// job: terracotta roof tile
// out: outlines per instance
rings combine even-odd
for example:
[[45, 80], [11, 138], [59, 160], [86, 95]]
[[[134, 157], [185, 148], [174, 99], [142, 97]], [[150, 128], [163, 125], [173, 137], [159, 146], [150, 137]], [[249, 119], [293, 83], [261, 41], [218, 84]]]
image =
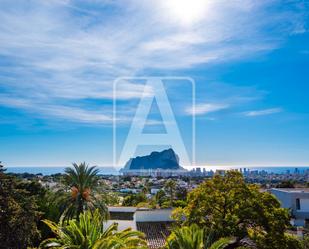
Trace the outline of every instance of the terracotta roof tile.
[[138, 230], [144, 233], [145, 233], [147, 242], [150, 249], [154, 249], [161, 248], [165, 243], [165, 238], [170, 235], [170, 230], [172, 222], [138, 222], [136, 223], [137, 227], [137, 231]]

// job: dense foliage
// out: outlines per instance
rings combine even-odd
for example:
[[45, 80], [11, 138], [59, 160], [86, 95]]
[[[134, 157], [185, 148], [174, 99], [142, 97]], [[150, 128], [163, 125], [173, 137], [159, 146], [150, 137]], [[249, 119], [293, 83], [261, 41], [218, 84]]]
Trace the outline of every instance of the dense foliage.
[[169, 181], [166, 181], [165, 185], [165, 189], [166, 189], [168, 193], [170, 198], [170, 202], [169, 206], [172, 207], [173, 207], [174, 195], [175, 189], [176, 191], [176, 186], [177, 186], [175, 181], [171, 179], [167, 180]]
[[147, 200], [147, 198], [145, 194], [143, 193], [140, 193], [136, 194], [130, 194], [126, 196], [123, 200], [123, 201], [122, 205], [125, 206], [136, 206], [140, 203], [145, 203]]
[[39, 219], [38, 207], [35, 199], [20, 183], [15, 177], [8, 176], [5, 172], [2, 165], [0, 165], [0, 236], [1, 248], [8, 248], [13, 249], [18, 248], [22, 249], [27, 247], [27, 245], [34, 245], [40, 239], [40, 234], [37, 227], [37, 223]]
[[178, 228], [174, 229], [172, 233], [167, 240], [166, 245], [166, 249], [221, 249], [226, 248], [229, 244], [234, 242], [234, 238], [222, 238], [218, 240], [213, 243], [210, 242], [209, 238], [205, 232], [205, 228], [200, 228], [196, 223], [191, 225]]
[[[24, 249], [37, 246], [41, 243], [41, 247], [89, 249], [87, 248], [146, 248], [146, 244], [141, 233], [129, 230], [118, 232], [115, 224], [108, 227], [103, 227], [104, 221], [107, 217], [106, 205], [120, 204], [119, 195], [112, 192], [106, 192], [98, 180], [96, 167], [89, 167], [84, 163], [66, 170], [65, 176], [57, 176], [58, 188], [51, 190], [36, 178], [29, 180], [23, 180], [6, 173], [0, 164], [0, 248], [13, 249]], [[308, 235], [302, 240], [297, 240], [293, 235], [287, 235], [286, 231], [290, 228], [288, 210], [281, 208], [277, 199], [268, 192], [262, 192], [258, 186], [247, 184], [240, 173], [231, 171], [224, 176], [217, 175], [201, 184], [187, 195], [186, 189], [177, 187], [174, 180], [167, 180], [164, 187], [153, 196], [149, 195], [151, 184], [147, 181], [141, 192], [137, 194], [129, 194], [123, 197], [122, 205], [153, 208], [178, 207], [174, 212], [174, 216], [179, 226], [173, 229], [171, 234], [167, 241], [166, 248], [171, 249], [241, 248], [278, 249], [308, 249]], [[62, 222], [65, 216], [67, 222]]]
[[117, 230], [117, 226], [115, 223], [105, 228], [104, 225], [104, 218], [97, 209], [93, 214], [89, 211], [80, 214], [78, 220], [76, 219], [71, 220], [66, 224], [57, 223], [47, 220], [43, 220], [51, 229], [55, 234], [57, 238], [51, 238], [43, 241], [40, 246], [43, 248], [64, 248], [87, 249], [120, 249], [129, 248], [142, 249], [147, 248], [147, 244], [143, 238], [143, 234], [137, 231], [133, 231], [129, 228], [119, 232]]
[[184, 225], [196, 224], [205, 229], [207, 234], [212, 234], [214, 240], [218, 239], [221, 237], [233, 236], [240, 240], [246, 237], [250, 237], [258, 246], [258, 248], [273, 249], [285, 249], [299, 248], [299, 244], [297, 240], [284, 234], [289, 226], [289, 215], [288, 211], [280, 207], [280, 204], [274, 196], [267, 192], [263, 192], [255, 185], [246, 184], [241, 173], [234, 171], [230, 171], [224, 176], [217, 175], [201, 184], [188, 195], [187, 206], [183, 208], [179, 208], [175, 211], [174, 215], [179, 222]]
[[[74, 217], [79, 218], [79, 214], [89, 208], [95, 209], [97, 207], [101, 208], [102, 214], [107, 215], [105, 203], [110, 195], [101, 195], [102, 198], [96, 198], [91, 192], [92, 188], [95, 190], [97, 182], [97, 171], [92, 168], [89, 169], [85, 164], [78, 165], [74, 164], [75, 171], [67, 169], [65, 181], [65, 186], [74, 189], [69, 191], [65, 188], [52, 191], [44, 187], [36, 180], [26, 181], [18, 178], [15, 176], [6, 174], [1, 164], [0, 167], [0, 242], [1, 240], [0, 248], [21, 249], [31, 246], [37, 246], [41, 240], [50, 237], [52, 234], [51, 230], [45, 224], [40, 221], [43, 219], [47, 219], [53, 222], [58, 222], [61, 217], [68, 220]], [[115, 195], [109, 202], [115, 201]], [[79, 191], [74, 192], [75, 188]]]

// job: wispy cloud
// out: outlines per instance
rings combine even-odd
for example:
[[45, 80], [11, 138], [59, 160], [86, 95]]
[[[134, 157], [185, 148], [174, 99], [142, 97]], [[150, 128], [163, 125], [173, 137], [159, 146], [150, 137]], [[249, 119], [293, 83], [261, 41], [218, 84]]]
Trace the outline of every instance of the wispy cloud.
[[[277, 3], [267, 1], [258, 3], [252, 0], [224, 2], [220, 1], [209, 1], [207, 15], [203, 15], [200, 20], [190, 27], [179, 26], [178, 22], [174, 20], [165, 8], [164, 1], [127, 1], [125, 5], [120, 1], [93, 1], [89, 4], [79, 1], [66, 0], [40, 1], [22, 1], [14, 2], [6, 0], [1, 2], [0, 17], [0, 87], [4, 92], [19, 103], [13, 108], [22, 108], [42, 116], [45, 112], [54, 113], [54, 117], [62, 118], [67, 115], [70, 119], [70, 111], [82, 122], [111, 121], [108, 117], [97, 117], [92, 106], [81, 104], [74, 106], [70, 102], [88, 99], [110, 100], [112, 96], [112, 82], [119, 76], [132, 76], [154, 70], [158, 73], [165, 73], [169, 70], [177, 70], [203, 64], [213, 64], [241, 60], [277, 49], [289, 33], [293, 34], [296, 28], [301, 26], [303, 15], [299, 12], [285, 11], [269, 13], [268, 5]], [[117, 97], [124, 100], [138, 98], [144, 89], [138, 84], [131, 83], [124, 86], [123, 91], [118, 92]], [[197, 106], [197, 115], [226, 108], [217, 104]], [[271, 33], [266, 31], [269, 26], [275, 27], [279, 23], [278, 28], [273, 28]], [[1, 101], [1, 106], [9, 106], [9, 102]], [[61, 113], [53, 108], [64, 110]], [[35, 107], [39, 102], [40, 108]]]
[[203, 104], [198, 104], [194, 107], [192, 109], [192, 107], [187, 109], [186, 112], [191, 115], [201, 115], [210, 113], [215, 112], [226, 109], [230, 107], [228, 104], [212, 103], [205, 103]]
[[262, 116], [269, 115], [282, 112], [284, 110], [281, 108], [269, 108], [271, 109], [256, 110], [245, 112], [244, 115], [249, 117]]
[[0, 95], [0, 104], [8, 107], [20, 109], [32, 113], [37, 113], [42, 117], [49, 118], [51, 117], [73, 122], [89, 123], [100, 124], [111, 123], [113, 119], [111, 112], [101, 107], [100, 110], [86, 110], [80, 107], [69, 106], [59, 105], [54, 104], [40, 103], [38, 100], [13, 98], [4, 95]]
[[264, 98], [269, 93], [252, 86], [238, 86], [234, 84], [231, 84], [219, 82], [211, 82], [204, 86], [202, 93], [199, 90], [196, 95], [197, 96], [195, 109], [189, 103], [184, 109], [186, 114], [192, 115], [194, 114], [198, 116], [205, 115], [209, 120], [209, 113], [215, 114], [216, 113], [225, 110], [230, 113], [235, 111], [235, 109], [242, 109], [255, 102], [259, 101]]

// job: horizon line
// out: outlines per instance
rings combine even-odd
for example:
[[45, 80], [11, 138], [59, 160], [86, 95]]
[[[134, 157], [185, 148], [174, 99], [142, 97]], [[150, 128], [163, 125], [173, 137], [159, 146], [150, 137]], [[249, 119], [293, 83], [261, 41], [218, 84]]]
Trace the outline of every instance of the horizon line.
[[[282, 165], [278, 164], [274, 165], [269, 164], [266, 164], [262, 165], [198, 165], [184, 166], [180, 166], [188, 169], [199, 168], [199, 167], [204, 168], [208, 167], [209, 168], [217, 168], [215, 167], [222, 168], [229, 168], [227, 167], [233, 168], [237, 168], [256, 167], [264, 168], [271, 167], [309, 167], [309, 165]], [[64, 165], [51, 165], [47, 166], [25, 165], [8, 165], [10, 166], [2, 165], [6, 168], [29, 168], [33, 167], [38, 168], [52, 168], [67, 167], [71, 167], [71, 165], [68, 166]], [[124, 167], [124, 166], [101, 165], [100, 165], [91, 165], [89, 166], [94, 166], [100, 168], [109, 168], [120, 169]]]

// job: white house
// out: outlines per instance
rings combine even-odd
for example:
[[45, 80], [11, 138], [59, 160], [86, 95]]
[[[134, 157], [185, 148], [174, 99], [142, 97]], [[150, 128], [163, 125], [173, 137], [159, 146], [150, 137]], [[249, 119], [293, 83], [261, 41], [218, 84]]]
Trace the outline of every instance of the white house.
[[304, 227], [309, 225], [309, 188], [300, 189], [294, 188], [296, 189], [290, 188], [274, 188], [269, 191], [276, 196], [279, 201], [280, 201], [283, 208], [287, 208], [291, 210], [292, 218], [293, 216], [291, 223], [296, 226], [302, 226]]
[[110, 219], [106, 223], [107, 226], [113, 223], [118, 223], [118, 230], [123, 230], [130, 227], [134, 230], [137, 230], [145, 233], [149, 248], [152, 249], [160, 248], [164, 245], [166, 237], [170, 234], [170, 230], [173, 220], [171, 217], [172, 209], [169, 208], [165, 209], [150, 209], [146, 208], [126, 207], [109, 207]]

